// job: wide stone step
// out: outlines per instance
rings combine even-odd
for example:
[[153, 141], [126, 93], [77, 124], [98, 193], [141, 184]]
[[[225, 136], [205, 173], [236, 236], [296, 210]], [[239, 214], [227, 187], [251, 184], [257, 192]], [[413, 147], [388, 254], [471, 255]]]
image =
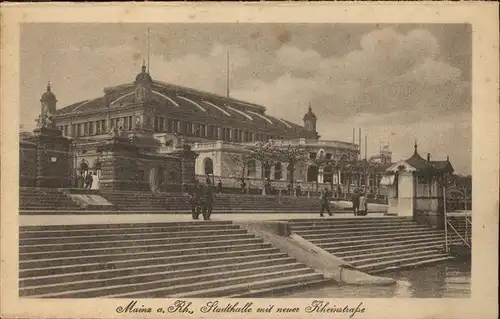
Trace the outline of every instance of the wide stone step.
[[431, 249], [439, 249], [444, 247], [444, 241], [441, 243], [418, 242], [413, 244], [406, 244], [389, 246], [380, 248], [378, 247], [367, 249], [351, 250], [341, 251], [337, 251], [334, 249], [329, 249], [328, 251], [338, 257], [348, 262], [372, 256], [380, 256], [396, 254], [400, 252], [411, 250], [415, 251]]
[[248, 251], [257, 251], [278, 252], [278, 248], [274, 248], [269, 244], [253, 244], [249, 245], [234, 245], [200, 249], [189, 249], [173, 251], [157, 250], [149, 252], [140, 252], [120, 254], [105, 254], [93, 256], [85, 256], [41, 259], [35, 260], [22, 260], [18, 263], [21, 270], [48, 267], [54, 267], [72, 265], [77, 265], [96, 262], [105, 263], [111, 263], [115, 261], [165, 257], [177, 258], [180, 260], [186, 260], [199, 259], [199, 255], [218, 257], [228, 254], [244, 254]]
[[356, 268], [366, 272], [371, 273], [375, 271], [389, 270], [398, 268], [403, 267], [407, 264], [412, 264], [424, 262], [441, 258], [450, 258], [447, 254], [437, 252], [433, 252], [426, 255], [416, 256], [404, 258], [400, 258], [365, 264]]
[[415, 234], [399, 234], [396, 236], [390, 236], [392, 235], [378, 237], [372, 236], [359, 237], [350, 238], [346, 238], [346, 240], [327, 239], [315, 240], [310, 241], [322, 247], [325, 246], [329, 246], [333, 245], [337, 247], [348, 246], [352, 247], [366, 243], [375, 244], [382, 244], [388, 242], [393, 242], [409, 240], [417, 239], [415, 240], [438, 239], [443, 239], [441, 233], [419, 233]]
[[168, 297], [177, 298], [195, 298], [226, 297], [237, 294], [241, 294], [264, 289], [272, 287], [278, 289], [281, 285], [285, 285], [297, 287], [302, 287], [314, 282], [318, 282], [320, 280], [325, 281], [322, 274], [310, 273], [299, 275], [292, 275], [283, 273], [282, 276], [274, 277], [269, 276], [258, 280], [252, 278], [252, 281], [239, 284], [234, 284], [229, 286], [209, 288], [210, 289], [199, 289], [191, 292], [174, 294]]
[[425, 243], [429, 244], [444, 243], [444, 238], [440, 237], [429, 237], [427, 238], [410, 238], [402, 240], [394, 239], [389, 239], [386, 241], [380, 241], [375, 243], [371, 242], [351, 242], [350, 244], [340, 245], [336, 244], [338, 243], [322, 244], [320, 247], [332, 253], [340, 252], [345, 251], [351, 251], [372, 248], [392, 247], [396, 245], [405, 244], [405, 245], [417, 243]]
[[232, 239], [200, 242], [192, 242], [172, 244], [158, 244], [154, 245], [150, 244], [142, 245], [136, 245], [132, 243], [130, 246], [125, 246], [118, 248], [109, 248], [109, 247], [93, 249], [77, 249], [69, 250], [47, 251], [21, 252], [20, 260], [56, 258], [70, 257], [99, 255], [107, 253], [112, 254], [118, 254], [138, 252], [147, 252], [161, 250], [179, 251], [194, 248], [209, 248], [232, 245], [255, 244], [259, 244], [263, 243], [263, 239], [253, 237], [255, 238], [231, 240]]
[[418, 231], [425, 232], [429, 231], [429, 227], [410, 227], [406, 228], [396, 229], [398, 228], [383, 230], [385, 229], [371, 228], [366, 230], [362, 230], [344, 231], [346, 230], [339, 231], [335, 230], [335, 231], [324, 230], [302, 231], [298, 232], [299, 235], [305, 238], [311, 239], [328, 237], [335, 236], [339, 237], [348, 235], [351, 236], [362, 236], [366, 235], [387, 234], [393, 234], [413, 232]]
[[52, 289], [45, 288], [45, 293], [40, 293], [41, 289], [30, 289], [30, 296], [58, 298], [92, 298], [106, 296], [113, 294], [119, 294], [142, 290], [156, 289], [178, 285], [193, 285], [205, 281], [213, 281], [222, 278], [228, 278], [273, 272], [282, 271], [305, 269], [303, 265], [299, 263], [291, 263], [266, 266], [261, 266], [253, 261], [252, 267], [234, 269], [219, 269], [212, 272], [201, 272], [188, 274], [176, 273], [166, 273], [147, 276], [138, 276], [131, 278], [116, 278], [109, 280], [98, 282], [91, 286], [88, 282], [63, 286], [51, 286]]
[[371, 257], [360, 259], [352, 260], [348, 263], [356, 267], [360, 267], [360, 266], [377, 262], [381, 262], [401, 259], [406, 258], [422, 256], [426, 256], [430, 254], [444, 254], [444, 249], [434, 248], [428, 248], [428, 249], [416, 251], [414, 250], [400, 251], [399, 253], [395, 253], [391, 255], [376, 255]]
[[287, 256], [286, 258], [264, 259], [258, 259], [245, 262], [222, 264], [224, 265], [204, 265], [199, 268], [181, 269], [176, 270], [154, 269], [148, 269], [144, 272], [138, 271], [120, 274], [115, 274], [112, 276], [87, 276], [75, 275], [62, 277], [60, 276], [51, 276], [22, 279], [19, 282], [19, 286], [27, 291], [27, 294], [34, 293], [36, 288], [37, 293], [44, 293], [88, 288], [95, 287], [102, 287], [111, 284], [120, 284], [124, 281], [132, 283], [139, 283], [145, 281], [161, 280], [167, 278], [176, 278], [194, 276], [205, 274], [217, 273], [223, 271], [228, 271], [261, 267], [269, 267], [267, 266], [290, 264], [296, 261]]
[[423, 232], [424, 231], [419, 230], [415, 231], [413, 230], [407, 231], [403, 231], [392, 233], [383, 232], [367, 234], [363, 235], [364, 234], [348, 234], [350, 233], [342, 234], [335, 233], [329, 234], [324, 234], [323, 236], [313, 235], [300, 235], [304, 238], [317, 244], [328, 243], [335, 239], [341, 242], [345, 241], [354, 240], [366, 240], [373, 239], [388, 238], [392, 236], [397, 236], [402, 238], [414, 236], [425, 235], [438, 235], [442, 233], [439, 231], [431, 231], [427, 230]]
[[215, 280], [199, 282], [195, 284], [187, 284], [140, 291], [136, 291], [123, 294], [115, 294], [107, 296], [114, 298], [159, 298], [164, 297], [199, 296], [208, 297], [223, 296], [234, 293], [233, 287], [243, 285], [248, 286], [260, 281], [264, 281], [274, 279], [282, 279], [288, 277], [294, 277], [317, 278], [317, 274], [312, 272], [307, 268], [301, 269], [292, 269], [290, 270], [262, 273], [244, 276], [239, 276], [222, 280], [219, 278]]
[[108, 268], [104, 264], [101, 269], [97, 269], [91, 268], [73, 272], [57, 270], [53, 272], [41, 271], [35, 271], [29, 270], [20, 272], [19, 278], [29, 280], [38, 279], [36, 285], [50, 284], [57, 282], [66, 282], [78, 280], [107, 279], [123, 276], [142, 274], [154, 272], [168, 272], [184, 269], [192, 269], [220, 265], [218, 266], [261, 260], [266, 260], [281, 261], [288, 260], [288, 262], [295, 261], [283, 253], [271, 253], [251, 256], [229, 257], [225, 258], [209, 259], [203, 259], [195, 261], [176, 263], [168, 263], [162, 264], [160, 263], [137, 266], [124, 266], [118, 269]]
[[328, 284], [333, 284], [333, 281], [328, 279], [322, 278], [314, 279], [308, 280], [304, 282], [294, 283], [275, 283], [266, 287], [260, 288], [254, 288], [248, 291], [233, 294], [225, 297], [228, 298], [246, 298], [255, 297], [266, 298], [264, 297], [272, 298], [276, 298], [280, 296], [285, 296], [297, 290], [304, 290], [308, 288], [317, 287], [322, 287]]
[[125, 233], [116, 235], [101, 233], [101, 234], [82, 236], [76, 236], [56, 237], [42, 238], [20, 239], [20, 246], [47, 244], [78, 243], [82, 243], [100, 241], [132, 240], [155, 239], [177, 238], [196, 237], [194, 236], [205, 237], [211, 237], [219, 235], [229, 235], [231, 234], [236, 235], [247, 234], [246, 230], [242, 229], [230, 229], [226, 230], [212, 230], [208, 231], [204, 230], [200, 231], [162, 232], [154, 232], [134, 234]]
[[197, 253], [193, 254], [185, 253], [181, 255], [172, 255], [170, 251], [162, 251], [150, 253], [108, 255], [93, 257], [85, 257], [66, 259], [51, 259], [40, 261], [37, 260], [28, 262], [24, 261], [19, 263], [19, 268], [22, 270], [35, 269], [42, 269], [56, 267], [83, 266], [86, 265], [101, 265], [104, 263], [115, 267], [119, 267], [120, 263], [140, 260], [144, 260], [146, 264], [149, 260], [162, 259], [169, 259], [180, 262], [183, 261], [190, 261], [209, 258], [217, 258], [241, 256], [252, 253], [258, 254], [261, 253], [268, 253], [279, 252], [279, 249], [270, 247], [262, 248], [258, 247], [254, 249], [248, 249], [248, 245], [238, 249], [237, 245], [235, 249], [223, 251], [208, 252], [201, 256]]
[[216, 225], [210, 224], [192, 224], [186, 223], [182, 225], [166, 226], [152, 226], [128, 228], [91, 229], [66, 230], [34, 231], [24, 231], [19, 233], [20, 239], [51, 238], [79, 236], [117, 235], [132, 234], [166, 233], [191, 232], [201, 233], [207, 231], [223, 231], [240, 229], [239, 226], [231, 224]]
[[31, 231], [46, 231], [57, 230], [61, 231], [84, 230], [96, 230], [119, 229], [144, 228], [151, 227], [163, 227], [167, 228], [172, 227], [181, 227], [201, 225], [206, 226], [224, 225], [228, 225], [232, 224], [232, 221], [198, 221], [169, 222], [147, 223], [128, 223], [106, 224], [89, 224], [67, 225], [53, 225], [31, 226], [20, 226], [20, 232]]
[[352, 217], [345, 217], [341, 219], [324, 217], [312, 218], [290, 219], [289, 222], [293, 224], [326, 223], [358, 223], [369, 222], [373, 223], [384, 222], [414, 222], [411, 217], [377, 217], [355, 216], [349, 215]]
[[364, 241], [372, 240], [389, 239], [393, 236], [397, 236], [397, 238], [404, 238], [418, 236], [423, 236], [438, 235], [442, 234], [438, 231], [432, 232], [428, 231], [424, 232], [420, 231], [402, 231], [404, 232], [390, 233], [386, 233], [384, 232], [379, 234], [375, 233], [376, 234], [358, 235], [350, 236], [346, 234], [332, 234], [329, 236], [313, 237], [306, 235], [302, 237], [320, 246], [323, 243], [329, 243], [335, 240], [340, 242], [349, 241], [354, 241], [358, 242], [361, 240], [366, 240]]
[[149, 245], [158, 245], [162, 244], [166, 245], [180, 243], [193, 243], [220, 240], [229, 240], [250, 239], [255, 237], [250, 234], [241, 234], [237, 235], [227, 234], [222, 235], [199, 237], [185, 237], [177, 238], [155, 239], [147, 239], [135, 240], [131, 239], [111, 241], [98, 241], [79, 243], [57, 244], [39, 244], [19, 247], [19, 251], [23, 253], [26, 252], [35, 252], [39, 250], [44, 250], [45, 252], [65, 250], [83, 249], [102, 248], [128, 247], [132, 246]]
[[412, 223], [407, 224], [393, 225], [386, 225], [388, 224], [380, 225], [351, 225], [343, 226], [331, 225], [325, 224], [325, 225], [303, 226], [298, 227], [292, 225], [291, 230], [298, 233], [300, 232], [321, 231], [335, 231], [339, 232], [344, 231], [344, 232], [349, 231], [357, 231], [379, 229], [383, 230], [398, 229], [412, 228], [419, 227], [423, 227]]
[[427, 265], [439, 263], [448, 260], [452, 259], [454, 258], [448, 255], [440, 255], [440, 256], [432, 258], [421, 259], [416, 261], [404, 262], [400, 263], [397, 267], [391, 266], [375, 268], [368, 271], [372, 274], [378, 274], [389, 271], [392, 271], [396, 269], [402, 270], [403, 269], [413, 268], [425, 266]]
[[199, 261], [222, 258], [242, 258], [251, 254], [258, 256], [265, 255], [277, 254], [277, 256], [285, 256], [276, 249], [258, 249], [258, 250], [221, 253], [201, 255], [172, 256], [162, 257], [134, 258], [123, 260], [113, 260], [105, 262], [100, 260], [92, 262], [86, 262], [79, 264], [75, 264], [21, 269], [19, 273], [21, 278], [37, 276], [52, 275], [68, 273], [85, 272], [100, 270], [104, 268], [120, 269], [134, 267], [140, 267], [152, 265], [160, 265], [175, 264], [183, 262], [189, 263]]

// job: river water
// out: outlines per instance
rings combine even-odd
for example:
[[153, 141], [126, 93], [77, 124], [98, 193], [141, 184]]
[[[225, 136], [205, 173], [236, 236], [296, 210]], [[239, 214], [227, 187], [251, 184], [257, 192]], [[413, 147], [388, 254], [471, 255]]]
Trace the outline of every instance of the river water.
[[379, 276], [390, 277], [396, 279], [398, 284], [390, 286], [365, 286], [343, 285], [331, 285], [323, 287], [294, 292], [286, 295], [286, 297], [297, 298], [405, 298], [466, 298], [470, 297], [471, 277], [471, 269], [470, 262], [456, 261], [447, 261], [447, 262], [425, 267], [383, 273]]

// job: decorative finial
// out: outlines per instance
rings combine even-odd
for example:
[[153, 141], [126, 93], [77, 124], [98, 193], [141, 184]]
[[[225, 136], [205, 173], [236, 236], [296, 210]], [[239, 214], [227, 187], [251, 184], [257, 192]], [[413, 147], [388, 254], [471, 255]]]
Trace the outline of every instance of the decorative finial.
[[142, 68], [141, 68], [143, 72], [146, 72], [146, 66], [144, 58], [143, 61]]
[[51, 90], [51, 85], [50, 81], [48, 81], [47, 86], [47, 92], [50, 92]]
[[414, 153], [415, 155], [418, 154], [417, 150], [418, 146], [417, 143], [417, 139], [415, 139], [414, 148]]

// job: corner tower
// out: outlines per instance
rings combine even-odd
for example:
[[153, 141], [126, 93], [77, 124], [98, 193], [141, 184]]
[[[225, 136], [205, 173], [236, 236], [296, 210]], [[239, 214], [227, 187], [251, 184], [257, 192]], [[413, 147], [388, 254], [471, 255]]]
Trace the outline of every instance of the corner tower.
[[312, 111], [311, 105], [309, 103], [308, 112], [304, 115], [303, 120], [305, 129], [311, 132], [317, 132], [316, 129], [317, 118], [315, 114]]

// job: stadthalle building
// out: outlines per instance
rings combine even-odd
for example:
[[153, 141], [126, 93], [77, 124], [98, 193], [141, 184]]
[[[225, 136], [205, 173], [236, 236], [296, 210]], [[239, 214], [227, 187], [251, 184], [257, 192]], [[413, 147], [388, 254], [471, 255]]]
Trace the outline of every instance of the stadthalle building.
[[[276, 188], [284, 188], [287, 184], [287, 163], [277, 163], [269, 170], [263, 171], [258, 162], [250, 162], [244, 171], [235, 164], [234, 156], [243, 155], [248, 152], [247, 146], [260, 142], [270, 142], [277, 146], [303, 146], [310, 150], [310, 159], [320, 156], [335, 158], [343, 156], [353, 160], [358, 158], [360, 152], [359, 145], [346, 142], [321, 140], [316, 129], [317, 119], [310, 105], [303, 118], [303, 126], [283, 119], [267, 115], [265, 107], [232, 98], [153, 80], [144, 64], [133, 82], [105, 88], [103, 96], [89, 100], [80, 101], [56, 110], [54, 119], [57, 126], [62, 132], [64, 136], [73, 140], [75, 163], [88, 162], [90, 170], [98, 168], [100, 154], [96, 145], [113, 132], [132, 137], [141, 142], [144, 149], [154, 153], [167, 154], [174, 151], [179, 143], [188, 143], [192, 145], [192, 150], [198, 154], [195, 165], [195, 172], [200, 180], [204, 180], [207, 174], [221, 180], [224, 186], [236, 186], [243, 173], [251, 187], [259, 187], [263, 176], [268, 177]], [[334, 172], [329, 168], [319, 167], [310, 160], [296, 166], [294, 180], [301, 181], [304, 189], [323, 183], [346, 183], [342, 172]]]

